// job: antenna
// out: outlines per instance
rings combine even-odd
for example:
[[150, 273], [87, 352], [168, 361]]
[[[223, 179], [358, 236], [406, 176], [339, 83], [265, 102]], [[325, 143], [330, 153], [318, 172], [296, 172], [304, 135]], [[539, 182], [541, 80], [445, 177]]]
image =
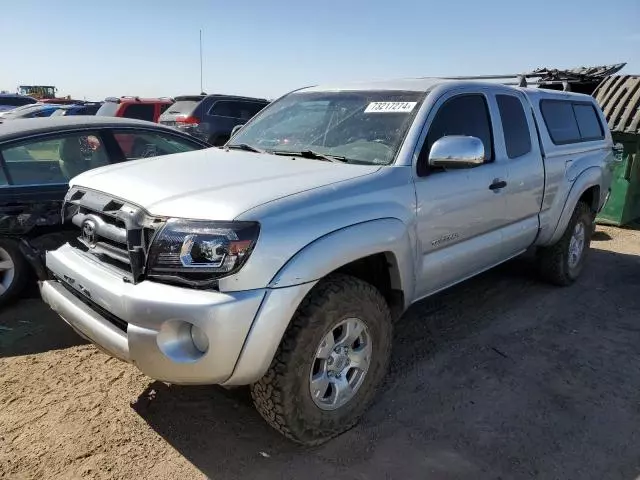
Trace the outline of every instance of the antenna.
[[203, 87], [203, 64], [202, 43], [202, 29], [200, 29], [199, 34], [200, 34], [199, 41], [200, 62], [200, 93], [204, 92]]

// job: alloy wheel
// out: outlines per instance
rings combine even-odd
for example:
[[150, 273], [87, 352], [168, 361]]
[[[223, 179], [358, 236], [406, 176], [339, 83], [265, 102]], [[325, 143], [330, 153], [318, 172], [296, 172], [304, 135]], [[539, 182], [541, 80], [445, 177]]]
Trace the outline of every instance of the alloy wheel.
[[311, 397], [318, 408], [325, 410], [336, 410], [350, 401], [355, 395], [362, 384], [370, 365], [372, 349], [370, 335], [364, 322], [357, 318], [349, 318], [335, 325], [328, 334], [323, 338], [318, 347], [314, 358], [309, 381]]
[[583, 222], [578, 222], [575, 226], [570, 241], [569, 245], [569, 249], [568, 264], [570, 268], [575, 268], [579, 263], [581, 259], [584, 249], [585, 243], [585, 228]]

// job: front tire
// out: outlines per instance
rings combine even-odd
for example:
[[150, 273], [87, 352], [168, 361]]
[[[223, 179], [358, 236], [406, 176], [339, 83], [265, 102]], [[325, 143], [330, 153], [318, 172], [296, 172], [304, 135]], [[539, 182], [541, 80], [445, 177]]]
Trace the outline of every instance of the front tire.
[[4, 306], [16, 298], [17, 295], [22, 292], [26, 284], [29, 272], [29, 266], [19, 249], [17, 242], [13, 240], [4, 238], [0, 238], [0, 307]]
[[587, 257], [593, 232], [593, 213], [587, 204], [579, 201], [563, 235], [554, 245], [539, 249], [538, 256], [540, 271], [543, 278], [551, 283], [562, 286], [570, 285], [579, 277]]
[[371, 403], [380, 384], [386, 373], [390, 355], [392, 339], [392, 321], [387, 302], [375, 287], [357, 278], [341, 274], [334, 274], [322, 280], [303, 300], [290, 324], [268, 371], [263, 378], [250, 387], [256, 408], [269, 424], [284, 435], [301, 444], [318, 445], [352, 428]]

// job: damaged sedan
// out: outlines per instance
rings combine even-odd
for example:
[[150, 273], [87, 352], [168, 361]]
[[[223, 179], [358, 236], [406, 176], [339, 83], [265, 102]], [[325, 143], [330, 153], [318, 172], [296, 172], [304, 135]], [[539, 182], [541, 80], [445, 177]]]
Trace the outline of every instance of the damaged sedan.
[[103, 117], [56, 117], [41, 119], [17, 120], [0, 125], [0, 307], [16, 297], [26, 286], [30, 277], [45, 272], [34, 272], [31, 266], [40, 262], [29, 262], [47, 250], [57, 248], [66, 241], [60, 214], [63, 199], [70, 179], [85, 171], [114, 163], [207, 148], [208, 144], [193, 137], [153, 123], [138, 120]]

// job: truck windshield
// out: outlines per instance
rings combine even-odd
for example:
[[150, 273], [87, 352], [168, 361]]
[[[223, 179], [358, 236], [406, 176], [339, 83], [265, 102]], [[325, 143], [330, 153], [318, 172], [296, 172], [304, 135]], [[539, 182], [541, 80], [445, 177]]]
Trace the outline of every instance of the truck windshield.
[[277, 152], [281, 154], [311, 151], [326, 155], [343, 157], [347, 162], [384, 165], [392, 163], [425, 96], [425, 92], [385, 90], [379, 91], [304, 92], [289, 94], [266, 108], [232, 138], [228, 145], [246, 145], [268, 152]]

